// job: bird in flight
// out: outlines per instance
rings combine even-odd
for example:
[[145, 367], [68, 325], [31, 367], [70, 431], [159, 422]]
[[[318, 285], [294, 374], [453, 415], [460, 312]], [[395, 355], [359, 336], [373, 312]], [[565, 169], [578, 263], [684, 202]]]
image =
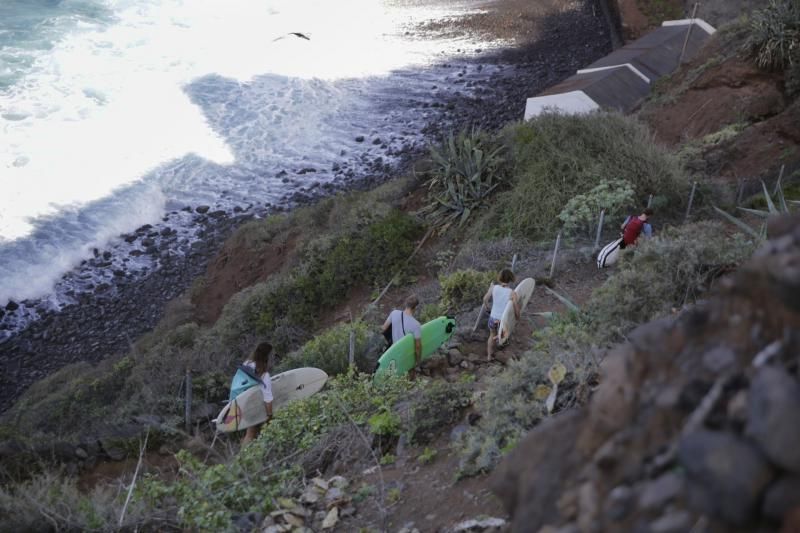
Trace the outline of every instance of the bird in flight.
[[273, 39], [273, 42], [284, 38], [287, 36], [292, 35], [306, 40], [310, 40], [310, 37], [309, 37], [303, 33], [299, 32], [290, 32], [283, 36], [278, 37], [275, 39]]

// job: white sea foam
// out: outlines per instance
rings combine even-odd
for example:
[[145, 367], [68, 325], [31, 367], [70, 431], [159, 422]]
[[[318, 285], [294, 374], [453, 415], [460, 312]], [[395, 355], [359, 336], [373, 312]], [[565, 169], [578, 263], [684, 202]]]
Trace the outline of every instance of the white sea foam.
[[[230, 198], [272, 200], [282, 195], [274, 173], [286, 168], [327, 168], [339, 153], [363, 149], [352, 140], [358, 132], [386, 136], [407, 124], [380, 121], [369, 111], [376, 85], [393, 70], [426, 61], [447, 47], [439, 43], [402, 39], [403, 25], [432, 15], [424, 9], [409, 7], [391, 8], [375, 0], [348, 0], [341, 2], [295, 0], [105, 0], [116, 20], [108, 25], [80, 18], [51, 49], [41, 50], [23, 77], [0, 93], [0, 301], [45, 295], [62, 273], [87, 256], [91, 248], [161, 216], [165, 203], [211, 203], [226, 195]], [[290, 36], [288, 32], [304, 32], [311, 40]], [[315, 174], [315, 180], [324, 181], [331, 175]]]

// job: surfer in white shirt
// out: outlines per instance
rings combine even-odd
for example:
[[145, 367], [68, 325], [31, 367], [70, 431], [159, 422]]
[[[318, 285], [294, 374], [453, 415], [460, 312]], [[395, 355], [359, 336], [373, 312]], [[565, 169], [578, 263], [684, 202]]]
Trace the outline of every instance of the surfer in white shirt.
[[[254, 373], [261, 379], [261, 386], [267, 417], [267, 423], [272, 419], [272, 406], [273, 398], [270, 373], [272, 370], [272, 345], [266, 342], [262, 342], [257, 346], [249, 357], [243, 364], [248, 367], [254, 370]], [[242, 441], [242, 447], [256, 438], [263, 423], [246, 428], [246, 433]]]
[[[422, 348], [421, 341], [421, 324], [414, 318], [414, 314], [419, 304], [418, 298], [412, 294], [406, 298], [403, 310], [395, 309], [390, 313], [382, 327], [382, 332], [387, 338], [387, 342], [389, 332], [391, 332], [391, 344], [395, 343], [410, 333], [413, 334], [415, 351], [415, 366], [419, 365], [421, 361]], [[411, 370], [412, 379], [415, 371]]]
[[488, 321], [489, 335], [487, 342], [487, 360], [492, 361], [495, 346], [499, 333], [499, 325], [505, 309], [509, 301], [512, 301], [514, 305], [514, 312], [517, 319], [520, 317], [520, 309], [517, 294], [508, 286], [515, 280], [513, 272], [509, 269], [503, 269], [499, 274], [497, 284], [492, 285], [484, 296], [483, 301], [484, 305], [488, 308], [490, 300], [492, 302], [490, 314]]

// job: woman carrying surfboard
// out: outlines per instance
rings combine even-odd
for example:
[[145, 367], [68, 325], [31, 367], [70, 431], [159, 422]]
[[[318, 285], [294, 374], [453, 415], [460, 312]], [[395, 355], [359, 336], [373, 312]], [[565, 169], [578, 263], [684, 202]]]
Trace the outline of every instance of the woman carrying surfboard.
[[[261, 342], [254, 350], [242, 366], [248, 367], [254, 371], [255, 375], [259, 377], [261, 382], [260, 385], [267, 415], [266, 423], [272, 418], [272, 406], [273, 398], [270, 373], [272, 370], [272, 345], [266, 342]], [[242, 441], [243, 446], [247, 444], [256, 438], [263, 423], [246, 428], [246, 433]]]
[[513, 272], [509, 269], [503, 269], [499, 274], [497, 283], [488, 290], [483, 299], [484, 305], [488, 308], [490, 299], [492, 303], [488, 321], [489, 335], [487, 343], [487, 360], [492, 361], [494, 350], [499, 334], [499, 326], [505, 309], [509, 301], [513, 302], [515, 317], [518, 319], [520, 315], [520, 309], [517, 295], [509, 286], [515, 279]]

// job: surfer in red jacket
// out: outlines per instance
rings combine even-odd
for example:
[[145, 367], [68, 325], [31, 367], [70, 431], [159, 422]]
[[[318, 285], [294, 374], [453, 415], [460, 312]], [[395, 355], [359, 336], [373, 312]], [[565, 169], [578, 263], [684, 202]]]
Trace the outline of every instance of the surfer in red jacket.
[[621, 227], [623, 232], [621, 248], [637, 244], [639, 236], [644, 232], [647, 237], [652, 236], [652, 229], [648, 221], [649, 217], [653, 215], [653, 209], [647, 208], [638, 216], [629, 216], [624, 222]]

